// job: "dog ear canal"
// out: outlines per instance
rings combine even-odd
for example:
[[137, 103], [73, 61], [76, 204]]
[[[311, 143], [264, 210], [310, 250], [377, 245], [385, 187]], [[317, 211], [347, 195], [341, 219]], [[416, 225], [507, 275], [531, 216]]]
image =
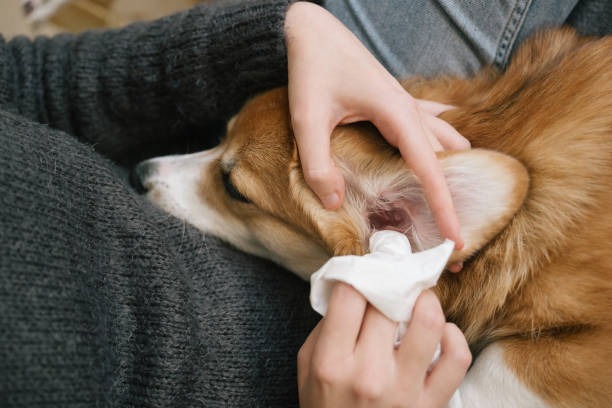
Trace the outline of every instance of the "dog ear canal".
[[390, 203], [383, 199], [368, 211], [368, 220], [371, 228], [376, 231], [385, 230], [393, 230], [403, 232], [411, 228], [412, 226], [412, 221], [408, 209], [403, 206], [403, 202], [401, 201], [397, 203]]
[[371, 202], [367, 209], [369, 227], [372, 232], [384, 230], [391, 230], [403, 233], [409, 238], [414, 251], [420, 251], [433, 246], [441, 239], [437, 231], [434, 220], [429, 213], [424, 197], [415, 179], [411, 183], [401, 187], [397, 186], [392, 190], [383, 193]]

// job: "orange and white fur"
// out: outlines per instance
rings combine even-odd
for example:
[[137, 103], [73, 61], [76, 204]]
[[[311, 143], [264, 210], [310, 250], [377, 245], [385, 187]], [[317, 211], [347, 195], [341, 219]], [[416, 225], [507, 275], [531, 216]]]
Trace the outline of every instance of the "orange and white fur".
[[[522, 45], [504, 74], [488, 69], [467, 80], [453, 78], [411, 79], [404, 86], [414, 96], [457, 106], [441, 116], [470, 141], [474, 150], [438, 154], [452, 194], [466, 244], [450, 261], [465, 261], [461, 274], [444, 273], [436, 289], [448, 319], [462, 328], [476, 358], [460, 389], [464, 407], [612, 407], [612, 131], [612, 38], [581, 39], [568, 29], [542, 32]], [[338, 127], [332, 135], [332, 154], [346, 181], [346, 200], [341, 210], [325, 211], [304, 181], [290, 125], [286, 88], [271, 91], [252, 99], [230, 123], [223, 144], [211, 150], [190, 155], [154, 159], [140, 165], [150, 199], [169, 212], [249, 253], [272, 259], [305, 279], [332, 255], [366, 254], [369, 236], [377, 229], [392, 228], [407, 233], [413, 248], [428, 249], [441, 241], [417, 180], [396, 151], [384, 142], [373, 126], [363, 123]]]

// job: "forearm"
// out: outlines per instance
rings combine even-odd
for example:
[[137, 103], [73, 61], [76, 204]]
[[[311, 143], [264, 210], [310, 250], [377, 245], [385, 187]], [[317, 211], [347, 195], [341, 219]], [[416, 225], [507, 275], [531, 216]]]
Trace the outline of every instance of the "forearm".
[[190, 125], [205, 126], [210, 120], [226, 118], [238, 109], [245, 99], [259, 92], [286, 82], [286, 55], [283, 32], [284, 16], [289, 0], [257, 0], [205, 5], [153, 22], [133, 24], [118, 30], [92, 31], [77, 35], [63, 35], [50, 38], [39, 38], [33, 41], [23, 38], [0, 42], [0, 107], [13, 111], [34, 120], [63, 130], [96, 145], [98, 150], [114, 158], [145, 144], [175, 137]]

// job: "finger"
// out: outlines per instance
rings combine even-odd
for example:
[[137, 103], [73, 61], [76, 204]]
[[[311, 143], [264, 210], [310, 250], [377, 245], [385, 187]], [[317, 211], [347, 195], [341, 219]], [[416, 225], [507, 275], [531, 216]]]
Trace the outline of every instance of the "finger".
[[418, 378], [419, 375], [424, 379], [426, 372], [432, 361], [436, 349], [440, 341], [445, 321], [438, 299], [429, 289], [422, 293], [417, 300], [414, 309], [412, 319], [399, 347], [397, 351], [399, 364], [407, 378]]
[[313, 352], [320, 335], [322, 324], [322, 319], [310, 333], [302, 346], [298, 352], [297, 358], [298, 378], [298, 389], [301, 389], [310, 372], [310, 365]]
[[419, 99], [415, 99], [416, 102], [421, 110], [422, 111], [430, 115], [437, 116], [446, 111], [457, 108], [455, 106], [441, 103], [429, 100]]
[[425, 197], [443, 238], [449, 238], [455, 242], [455, 250], [463, 248], [463, 241], [461, 237], [459, 224], [448, 187], [438, 160], [430, 146], [421, 122], [420, 116], [413, 103], [411, 107], [409, 102], [404, 108], [400, 107], [402, 113], [397, 113], [397, 107], [393, 107], [391, 111], [385, 112], [376, 118], [375, 124], [388, 141], [399, 148], [400, 152], [421, 182], [423, 187]]
[[321, 118], [310, 118], [302, 119], [296, 117], [292, 122], [295, 137], [305, 180], [308, 185], [318, 197], [325, 208], [333, 210], [340, 208], [344, 198], [344, 178], [333, 162], [330, 155], [330, 139], [331, 129], [321, 125]]
[[444, 148], [437, 138], [431, 130], [429, 126], [423, 126], [423, 128], [431, 146], [434, 152], [439, 152], [444, 150]]
[[457, 273], [461, 271], [463, 267], [463, 262], [459, 261], [460, 262], [455, 262], [449, 265], [447, 270], [453, 273]]
[[455, 244], [455, 250], [460, 250], [463, 246], [463, 240], [460, 233], [460, 228], [449, 189], [447, 184], [439, 162], [433, 151], [429, 149], [423, 149], [422, 142], [417, 143], [413, 138], [407, 137], [403, 137], [398, 147], [402, 155], [406, 159], [421, 183], [426, 200], [435, 220], [442, 237], [451, 239]]
[[444, 328], [441, 343], [441, 355], [429, 376], [427, 377], [425, 385], [425, 399], [430, 402], [425, 406], [440, 406], [449, 401], [455, 391], [461, 383], [471, 363], [471, 354], [465, 338], [457, 326], [451, 323], [447, 323]]
[[369, 304], [366, 311], [357, 343], [357, 350], [361, 355], [370, 356], [375, 356], [392, 357], [394, 349], [393, 343], [394, 335], [397, 324], [389, 319], [373, 306]]
[[353, 353], [361, 327], [367, 304], [366, 299], [352, 287], [342, 282], [337, 282], [334, 286], [325, 317], [323, 319], [323, 323], [315, 352], [319, 352], [326, 356]]
[[434, 116], [429, 115], [425, 115], [425, 120], [427, 125], [445, 150], [467, 150], [471, 148], [470, 142], [445, 121]]

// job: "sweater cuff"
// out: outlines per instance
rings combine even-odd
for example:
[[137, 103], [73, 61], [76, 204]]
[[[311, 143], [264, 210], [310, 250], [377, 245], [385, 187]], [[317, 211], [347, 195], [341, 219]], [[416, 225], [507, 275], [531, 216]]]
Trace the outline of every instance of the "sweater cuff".
[[218, 101], [214, 114], [218, 117], [226, 118], [235, 113], [248, 98], [268, 89], [287, 84], [287, 60], [284, 33], [284, 19], [290, 0], [264, 0], [250, 1], [240, 0], [197, 7], [172, 20], [165, 49], [165, 61], [168, 89], [179, 113], [187, 122], [197, 122], [208, 119], [202, 116], [213, 112], [202, 110], [202, 101]]

